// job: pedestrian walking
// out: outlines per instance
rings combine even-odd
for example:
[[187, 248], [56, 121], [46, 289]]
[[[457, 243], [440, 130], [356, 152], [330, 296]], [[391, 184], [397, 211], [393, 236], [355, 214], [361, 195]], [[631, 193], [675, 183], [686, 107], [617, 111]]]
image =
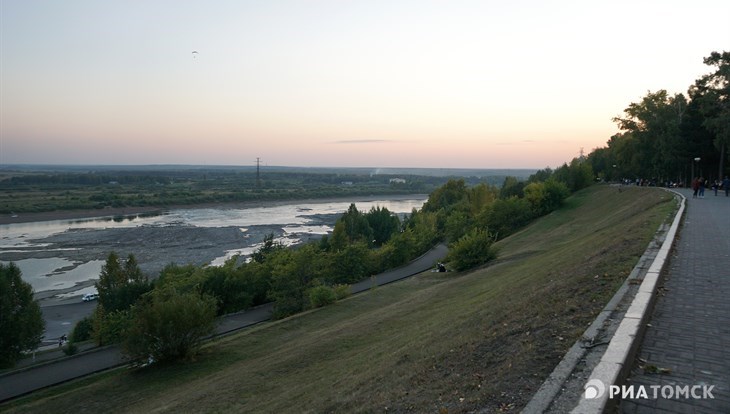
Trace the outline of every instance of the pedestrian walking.
[[697, 177], [694, 177], [691, 184], [691, 187], [693, 191], [693, 198], [697, 198], [698, 194], [699, 186], [699, 181]]
[[722, 186], [725, 191], [726, 197], [730, 196], [730, 177], [729, 179], [726, 175], [722, 183]]
[[699, 198], [704, 198], [705, 184], [705, 179], [702, 177], [700, 177], [698, 181], [699, 183]]

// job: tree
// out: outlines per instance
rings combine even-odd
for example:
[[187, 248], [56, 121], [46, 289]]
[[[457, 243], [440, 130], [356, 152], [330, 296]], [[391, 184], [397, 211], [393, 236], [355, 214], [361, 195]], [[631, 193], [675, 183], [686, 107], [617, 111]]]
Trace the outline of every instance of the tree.
[[373, 237], [373, 231], [366, 217], [357, 209], [355, 204], [353, 203], [338, 221], [342, 222], [344, 226], [344, 230], [350, 243], [359, 242], [364, 242], [369, 245], [372, 243]]
[[134, 256], [130, 254], [123, 264], [116, 252], [111, 252], [101, 270], [99, 279], [95, 284], [100, 297], [94, 315], [94, 340], [100, 345], [119, 342], [123, 339], [130, 324], [132, 315], [129, 311], [130, 307], [144, 294], [152, 289], [152, 285], [142, 273]]
[[[553, 173], [552, 179], [564, 183], [570, 191], [574, 192], [592, 185], [594, 181], [594, 176], [592, 167], [590, 162], [586, 162], [578, 158], [574, 158], [568, 166], [567, 162]], [[548, 182], [549, 180], [544, 181]]]
[[213, 297], [192, 292], [180, 293], [171, 289], [157, 289], [144, 297], [132, 310], [133, 318], [133, 324], [124, 343], [124, 352], [134, 359], [146, 359], [150, 357], [156, 362], [167, 362], [192, 359], [197, 353], [201, 347], [203, 338], [213, 333], [216, 310], [216, 302]]
[[134, 256], [130, 254], [123, 265], [118, 255], [112, 251], [108, 256], [106, 262], [102, 267], [99, 279], [95, 284], [99, 295], [99, 306], [103, 307], [106, 313], [126, 310], [143, 294], [152, 289], [152, 287], [148, 280], [142, 273]]
[[[680, 125], [688, 104], [686, 98], [681, 93], [670, 97], [666, 90], [660, 90], [654, 93], [650, 92], [638, 103], [632, 103], [624, 110], [625, 118], [617, 117], [613, 119], [622, 131], [630, 133], [636, 144], [631, 152], [630, 156], [639, 156], [642, 163], [633, 165], [634, 173], [639, 177], [663, 179], [672, 176], [680, 169], [681, 163], [677, 155], [681, 144], [680, 131]], [[625, 160], [621, 162], [625, 165], [633, 164]]]
[[701, 77], [690, 90], [691, 97], [700, 102], [702, 112], [705, 117], [703, 124], [715, 137], [713, 142], [720, 155], [718, 176], [723, 177], [725, 156], [730, 150], [730, 52], [712, 52], [710, 56], [704, 59], [705, 64], [716, 68], [715, 72]]
[[422, 211], [427, 212], [437, 212], [442, 209], [448, 210], [453, 206], [457, 204], [461, 201], [467, 198], [467, 189], [464, 179], [455, 180], [451, 179], [447, 183], [440, 187], [430, 194], [429, 198], [422, 208]]
[[275, 234], [271, 233], [265, 236], [262, 246], [252, 254], [251, 258], [253, 262], [261, 263], [265, 262], [268, 256], [274, 254], [279, 251], [285, 248], [281, 243], [274, 240], [274, 235]]
[[494, 232], [495, 237], [503, 238], [511, 234], [531, 221], [535, 217], [528, 201], [524, 198], [519, 198], [514, 196], [507, 199], [502, 199], [495, 201], [492, 206], [481, 215], [478, 221], [484, 227], [488, 228]]
[[547, 214], [561, 206], [564, 199], [568, 197], [569, 191], [566, 185], [552, 178], [544, 182], [540, 183], [535, 182], [527, 185], [524, 190], [525, 194], [525, 199], [528, 201], [535, 216], [539, 216]]
[[516, 177], [506, 176], [500, 191], [500, 198], [505, 199], [512, 197], [512, 196], [521, 197], [523, 196], [523, 190], [526, 184], [525, 182], [519, 181]]
[[385, 207], [373, 206], [369, 212], [364, 215], [372, 231], [374, 243], [377, 246], [381, 246], [390, 239], [390, 237], [400, 229], [400, 219]]
[[33, 290], [30, 284], [22, 280], [22, 273], [15, 263], [0, 264], [0, 367], [10, 367], [22, 356], [23, 352], [34, 349], [40, 342], [45, 327], [45, 323], [38, 303], [33, 298]]

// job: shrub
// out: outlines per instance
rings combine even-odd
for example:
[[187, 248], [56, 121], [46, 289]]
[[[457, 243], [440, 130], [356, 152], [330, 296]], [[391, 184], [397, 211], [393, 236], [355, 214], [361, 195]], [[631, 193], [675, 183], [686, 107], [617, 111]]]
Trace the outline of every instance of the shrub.
[[70, 356], [75, 354], [78, 352], [78, 348], [76, 344], [75, 343], [71, 341], [66, 344], [62, 349], [65, 355]]
[[458, 271], [466, 270], [488, 262], [496, 257], [496, 251], [491, 247], [494, 240], [493, 236], [485, 230], [475, 229], [451, 245], [450, 251], [448, 259], [452, 266]]
[[127, 336], [133, 322], [133, 318], [130, 310], [117, 311], [106, 313], [101, 306], [97, 306], [97, 309], [94, 315], [93, 322], [93, 335], [97, 345], [104, 345], [123, 342]]
[[351, 287], [351, 285], [347, 284], [341, 284], [333, 286], [333, 289], [335, 294], [336, 300], [340, 300], [350, 296], [352, 292]]
[[484, 217], [480, 217], [480, 221], [485, 227], [493, 230], [495, 235], [501, 239], [511, 234], [531, 221], [534, 216], [528, 201], [523, 198], [512, 197], [507, 199], [502, 199], [495, 201], [489, 209], [485, 210]]
[[569, 193], [567, 186], [563, 183], [549, 178], [546, 182], [534, 182], [527, 185], [524, 190], [525, 198], [529, 202], [534, 214], [538, 216], [544, 215], [558, 208], [562, 203], [564, 199], [568, 197]]
[[337, 300], [337, 296], [334, 289], [328, 286], [324, 285], [320, 285], [309, 289], [308, 291], [308, 295], [311, 307], [314, 308], [322, 307], [333, 303]]
[[93, 334], [93, 321], [91, 317], [85, 317], [77, 323], [71, 333], [70, 338], [70, 342], [80, 342], [88, 340], [92, 338]]

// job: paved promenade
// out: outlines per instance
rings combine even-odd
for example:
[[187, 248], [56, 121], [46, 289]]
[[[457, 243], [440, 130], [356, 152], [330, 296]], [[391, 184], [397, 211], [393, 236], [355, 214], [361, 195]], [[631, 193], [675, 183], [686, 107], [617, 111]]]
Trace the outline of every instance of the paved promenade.
[[[686, 216], [675, 245], [676, 250], [670, 259], [664, 281], [660, 286], [654, 312], [629, 378], [626, 385], [643, 386], [649, 393], [649, 399], [626, 399], [621, 402], [620, 411], [624, 413], [646, 414], [651, 413], [730, 413], [730, 199], [720, 191], [716, 197], [712, 191], [706, 190], [704, 199], [693, 199], [690, 191], [680, 190], [687, 198]], [[683, 386], [695, 387], [695, 396], [702, 396], [704, 387], [715, 398], [697, 399], [668, 394], [673, 390]], [[660, 390], [658, 398], [652, 398], [652, 389]]]

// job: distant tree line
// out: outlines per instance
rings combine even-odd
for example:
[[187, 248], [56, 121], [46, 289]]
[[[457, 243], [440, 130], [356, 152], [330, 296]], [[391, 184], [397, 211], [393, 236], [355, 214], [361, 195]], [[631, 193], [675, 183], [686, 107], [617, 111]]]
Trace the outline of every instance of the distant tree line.
[[610, 138], [606, 147], [595, 149], [588, 157], [588, 161], [600, 178], [612, 181], [623, 179], [641, 179], [658, 184], [675, 183], [690, 183], [692, 174], [712, 180], [721, 179], [728, 174], [727, 159], [730, 154], [730, 52], [713, 52], [703, 60], [714, 71], [699, 78], [689, 87], [687, 96], [680, 94], [671, 95], [665, 90], [650, 92], [638, 102], [632, 103], [624, 110], [624, 115], [613, 119], [621, 131]]
[[[106, 169], [99, 171], [75, 172], [5, 172], [6, 178], [0, 181], [0, 214], [77, 209], [95, 209], [149, 206], [160, 207], [175, 205], [191, 205], [208, 203], [306, 199], [348, 196], [429, 193], [449, 180], [445, 177], [402, 175], [385, 175], [285, 172], [266, 172], [259, 181], [254, 172], [231, 170], [136, 171], [132, 170], [116, 171]], [[471, 184], [486, 183], [492, 185], [499, 184], [504, 177], [465, 178]], [[394, 178], [400, 178], [405, 181], [390, 181]]]

